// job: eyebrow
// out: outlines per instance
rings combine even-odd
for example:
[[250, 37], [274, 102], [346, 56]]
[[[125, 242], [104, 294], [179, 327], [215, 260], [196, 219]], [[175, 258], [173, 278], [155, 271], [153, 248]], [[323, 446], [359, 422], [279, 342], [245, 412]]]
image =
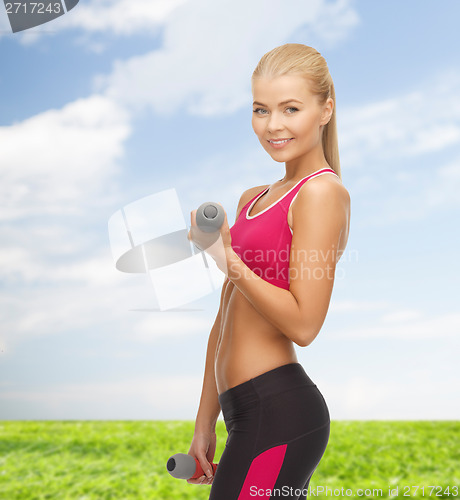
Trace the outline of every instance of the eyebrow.
[[[303, 104], [302, 102], [296, 99], [289, 99], [285, 101], [284, 101], [278, 104], [281, 105], [286, 104], [290, 102], [298, 102], [302, 104]], [[255, 102], [254, 100], [253, 105], [260, 105], [266, 107], [267, 107], [266, 105], [256, 101]]]

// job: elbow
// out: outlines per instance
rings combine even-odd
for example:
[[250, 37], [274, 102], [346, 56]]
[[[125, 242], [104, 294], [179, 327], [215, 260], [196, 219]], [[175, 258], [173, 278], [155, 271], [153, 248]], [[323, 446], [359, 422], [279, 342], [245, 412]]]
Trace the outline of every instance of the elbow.
[[303, 309], [299, 306], [298, 314], [293, 317], [291, 314], [290, 329], [290, 333], [289, 338], [300, 347], [307, 347], [313, 342], [320, 331], [326, 315], [320, 317], [315, 309], [311, 307]]
[[299, 332], [298, 333], [294, 338], [293, 341], [300, 347], [306, 347], [311, 344], [314, 339], [310, 332], [304, 329]]
[[320, 331], [324, 320], [319, 323], [317, 321], [311, 320], [308, 321], [300, 317], [298, 321], [292, 321], [290, 325], [290, 331], [285, 333], [287, 337], [300, 347], [307, 347], [313, 342]]
[[294, 342], [300, 347], [306, 347], [310, 345], [315, 339], [318, 334], [320, 329], [310, 328], [306, 328], [304, 327], [297, 331], [297, 333], [294, 338], [295, 338]]
[[310, 339], [303, 339], [303, 338], [296, 341], [294, 342], [300, 347], [308, 347], [306, 346], [310, 345], [311, 341]]
[[306, 347], [310, 344], [309, 343], [303, 340], [299, 340], [294, 342], [300, 347]]
[[286, 338], [288, 339], [300, 347], [306, 347], [309, 343], [304, 331], [300, 331], [300, 333], [295, 330], [291, 330], [283, 332]]

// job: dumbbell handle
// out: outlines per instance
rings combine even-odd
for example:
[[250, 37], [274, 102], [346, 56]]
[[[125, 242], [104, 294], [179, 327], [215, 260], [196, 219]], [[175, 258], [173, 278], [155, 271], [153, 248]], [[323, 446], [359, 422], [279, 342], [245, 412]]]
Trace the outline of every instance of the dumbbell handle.
[[[196, 466], [196, 470], [195, 474], [189, 479], [195, 479], [205, 474], [198, 460], [195, 457]], [[216, 471], [218, 464], [211, 462], [212, 474], [214, 475]]]

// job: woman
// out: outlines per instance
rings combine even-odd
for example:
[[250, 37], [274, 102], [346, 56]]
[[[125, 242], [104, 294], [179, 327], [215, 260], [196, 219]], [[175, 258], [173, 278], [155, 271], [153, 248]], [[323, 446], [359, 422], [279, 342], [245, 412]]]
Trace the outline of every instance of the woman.
[[[226, 276], [223, 286], [219, 311], [209, 337], [203, 388], [192, 441], [189, 454], [197, 458], [207, 475], [187, 482], [195, 484], [212, 484], [209, 498], [213, 500], [238, 500], [271, 496], [287, 498], [306, 498], [310, 479], [324, 453], [329, 439], [330, 419], [325, 399], [298, 361], [294, 345], [305, 347], [312, 343], [324, 323], [332, 292], [336, 265], [347, 244], [350, 216], [350, 196], [341, 181], [337, 139], [334, 86], [324, 58], [313, 48], [300, 44], [285, 44], [262, 56], [252, 76], [253, 110], [252, 126], [262, 146], [275, 161], [285, 163], [285, 177], [270, 185], [253, 187], [242, 194], [238, 205], [235, 223], [230, 230], [226, 217], [220, 231], [220, 246], [215, 244], [206, 249]], [[226, 445], [213, 478], [210, 466], [216, 450], [215, 425], [221, 408], [228, 433]], [[206, 248], [206, 234], [197, 229], [195, 209], [191, 214], [192, 227], [189, 236], [199, 248]]]

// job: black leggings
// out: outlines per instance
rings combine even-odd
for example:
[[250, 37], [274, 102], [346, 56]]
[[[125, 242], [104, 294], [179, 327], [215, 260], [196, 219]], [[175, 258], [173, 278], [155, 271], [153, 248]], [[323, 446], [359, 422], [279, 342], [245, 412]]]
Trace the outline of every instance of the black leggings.
[[311, 476], [321, 460], [329, 440], [330, 418], [326, 403], [318, 388], [308, 376], [300, 363], [291, 363], [276, 368], [229, 389], [218, 396], [228, 434], [228, 438], [211, 487], [209, 500], [250, 500], [271, 497], [295, 499], [305, 499]]

